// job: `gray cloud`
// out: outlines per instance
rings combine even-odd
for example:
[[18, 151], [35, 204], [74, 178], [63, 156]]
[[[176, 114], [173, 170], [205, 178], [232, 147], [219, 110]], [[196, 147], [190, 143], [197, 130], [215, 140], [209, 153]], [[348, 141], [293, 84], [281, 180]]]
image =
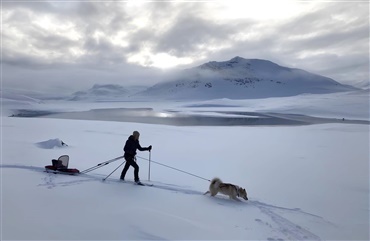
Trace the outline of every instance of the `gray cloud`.
[[[321, 7], [296, 18], [289, 19], [289, 21], [276, 24], [273, 28], [269, 27], [264, 30], [261, 28], [261, 39], [250, 39], [236, 43], [239, 48], [224, 50], [214, 55], [216, 59], [221, 59], [223, 55], [231, 57], [237, 55], [269, 59], [285, 66], [301, 68], [336, 79], [341, 82], [349, 84], [355, 80], [369, 80], [369, 15], [368, 4], [350, 4], [346, 3], [345, 6], [338, 4], [328, 4]], [[340, 16], [340, 21], [334, 18]]]
[[234, 34], [239, 26], [230, 26], [230, 24], [218, 24], [210, 22], [197, 16], [189, 18], [188, 16], [181, 16], [176, 21], [172, 28], [162, 35], [158, 41], [156, 48], [157, 51], [170, 52], [178, 56], [187, 56], [189, 55], [194, 56], [199, 49], [197, 46], [201, 45], [220, 44], [230, 42], [230, 36]]
[[[163, 71], [128, 62], [130, 57], [139, 55], [149, 50], [149, 54], [166, 53], [178, 58], [191, 58], [193, 62], [179, 68], [188, 68], [209, 61], [223, 61], [238, 55], [247, 58], [261, 58], [268, 59], [282, 65], [301, 68], [333, 78], [344, 83], [348, 83], [369, 78], [369, 3], [320, 3], [298, 15], [290, 18], [265, 21], [251, 18], [233, 19], [223, 19], [211, 14], [208, 3], [184, 3], [154, 2], [138, 6], [133, 6], [120, 2], [3, 2], [3, 31], [2, 35], [3, 51], [3, 86], [20, 86], [38, 82], [38, 86], [61, 83], [72, 89], [90, 86], [95, 83], [146, 84], [154, 84], [162, 78]], [[149, 65], [154, 62], [149, 55], [143, 55], [143, 62]], [[24, 76], [29, 77], [25, 83]]]

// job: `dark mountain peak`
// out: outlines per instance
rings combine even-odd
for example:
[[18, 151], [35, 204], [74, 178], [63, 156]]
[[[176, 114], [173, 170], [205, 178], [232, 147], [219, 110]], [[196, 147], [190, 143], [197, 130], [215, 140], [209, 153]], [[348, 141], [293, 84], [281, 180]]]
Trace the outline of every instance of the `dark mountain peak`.
[[249, 59], [243, 58], [239, 56], [237, 56], [227, 61], [211, 61], [195, 68], [213, 70], [219, 71], [218, 70], [234, 68], [245, 68], [264, 69], [268, 70], [275, 69], [281, 69], [288, 70], [289, 68], [284, 67], [277, 64], [271, 61], [262, 59]]
[[115, 84], [94, 84], [91, 89], [91, 90], [106, 89], [116, 90], [118, 89], [122, 90], [125, 89], [123, 86]]
[[248, 60], [239, 56], [235, 56], [235, 57], [229, 60], [229, 62], [236, 62], [244, 61]]
[[278, 66], [283, 68], [285, 68], [269, 60], [261, 59], [246, 59], [239, 56], [237, 56], [226, 62], [233, 63], [238, 64], [236, 63], [243, 64], [260, 65], [262, 65], [268, 67], [273, 66], [277, 67]]

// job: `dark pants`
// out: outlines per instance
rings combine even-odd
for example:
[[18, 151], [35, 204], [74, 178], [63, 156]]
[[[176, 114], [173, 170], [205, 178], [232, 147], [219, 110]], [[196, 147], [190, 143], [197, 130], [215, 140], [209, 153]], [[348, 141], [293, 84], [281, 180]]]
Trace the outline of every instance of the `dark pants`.
[[139, 167], [132, 156], [125, 156], [126, 163], [122, 171], [121, 176], [120, 178], [123, 179], [125, 178], [126, 173], [131, 165], [132, 166], [134, 167], [134, 177], [135, 181], [139, 181]]

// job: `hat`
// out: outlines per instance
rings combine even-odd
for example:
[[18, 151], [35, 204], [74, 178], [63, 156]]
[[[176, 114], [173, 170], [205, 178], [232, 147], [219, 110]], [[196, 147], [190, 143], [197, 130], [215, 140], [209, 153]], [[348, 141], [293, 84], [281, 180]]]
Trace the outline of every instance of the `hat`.
[[134, 131], [133, 134], [134, 137], [139, 137], [140, 133], [138, 131]]

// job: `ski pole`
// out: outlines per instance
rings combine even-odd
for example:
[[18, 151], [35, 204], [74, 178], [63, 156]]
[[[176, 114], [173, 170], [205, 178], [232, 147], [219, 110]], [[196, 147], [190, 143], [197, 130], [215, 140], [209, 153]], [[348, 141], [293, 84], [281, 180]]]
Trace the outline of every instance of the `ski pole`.
[[106, 177], [103, 179], [102, 180], [104, 181], [111, 175], [120, 167], [127, 161], [125, 161], [123, 162], [115, 169]]
[[151, 160], [151, 151], [149, 151], [149, 170], [148, 177], [148, 181], [150, 181], [150, 174]]
[[113, 159], [100, 163], [95, 166], [89, 168], [83, 171], [80, 172], [82, 173], [86, 173], [102, 167], [109, 164], [110, 163], [118, 160], [123, 158], [125, 156], [120, 156], [118, 157]]

